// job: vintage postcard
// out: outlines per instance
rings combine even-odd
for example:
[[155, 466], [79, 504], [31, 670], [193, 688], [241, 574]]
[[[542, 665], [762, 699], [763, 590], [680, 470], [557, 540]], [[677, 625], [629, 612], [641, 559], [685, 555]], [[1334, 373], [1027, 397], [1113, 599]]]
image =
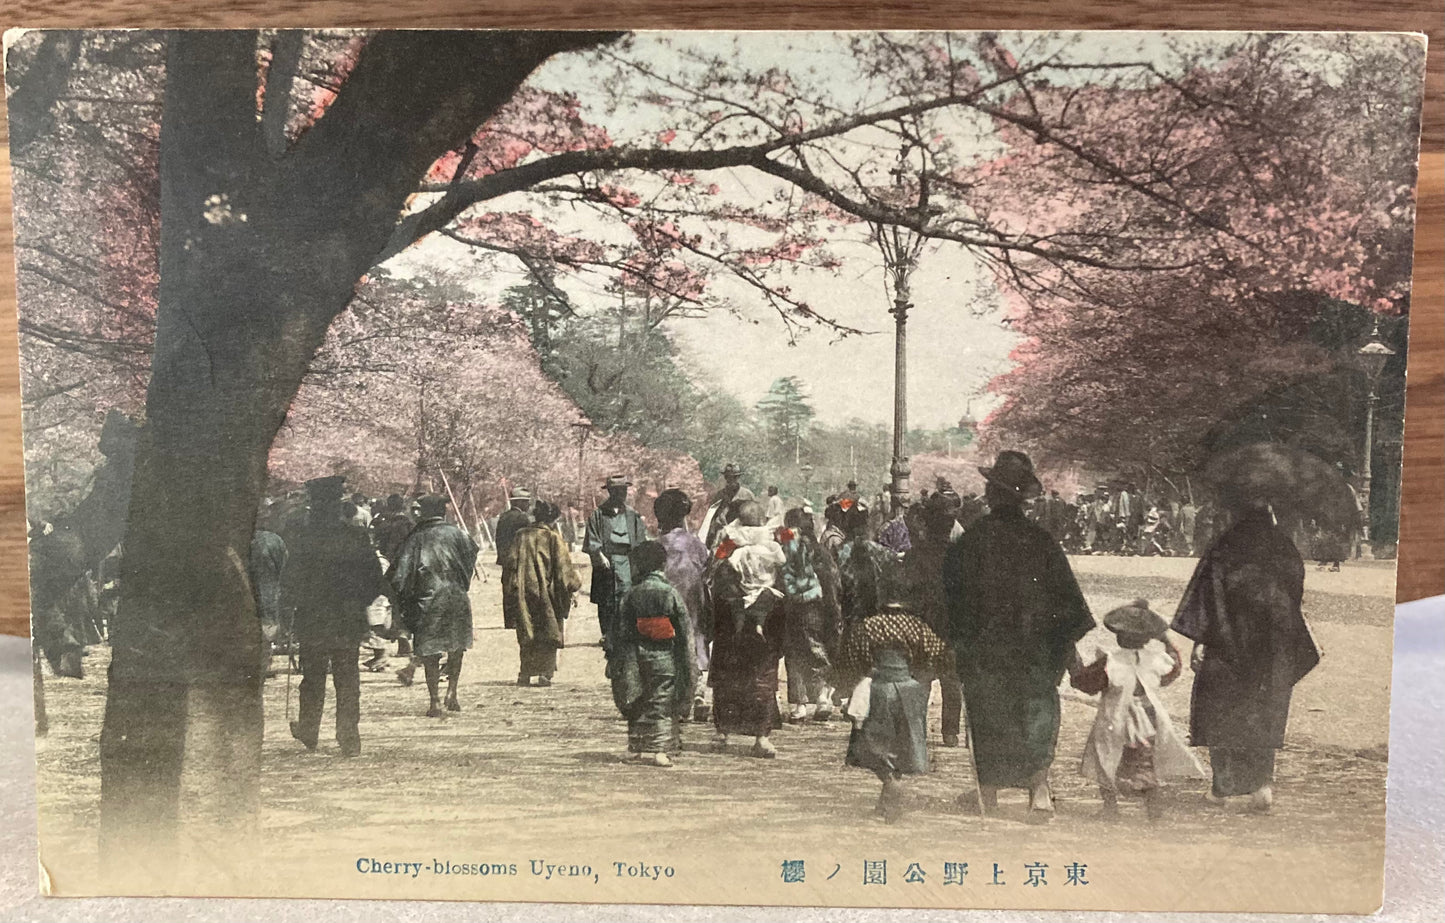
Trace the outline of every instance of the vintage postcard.
[[145, 894], [849, 907], [1371, 912], [1381, 904], [1397, 519], [1424, 37], [1400, 34], [1004, 32], [15, 31], [4, 45], [17, 253], [36, 685], [41, 887], [52, 895]]

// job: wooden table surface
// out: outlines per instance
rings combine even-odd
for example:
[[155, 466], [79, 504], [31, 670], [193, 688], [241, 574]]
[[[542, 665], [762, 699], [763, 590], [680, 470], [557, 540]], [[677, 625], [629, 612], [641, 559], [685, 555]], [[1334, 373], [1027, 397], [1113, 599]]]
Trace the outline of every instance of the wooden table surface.
[[[749, 0], [730, 2], [687, 0], [499, 0], [485, 5], [462, 0], [370, 0], [186, 2], [173, 0], [12, 0], [0, 20], [2, 27], [313, 27], [318, 26], [652, 28], [774, 28], [1143, 29], [1380, 30], [1426, 32], [1430, 40], [1410, 347], [1398, 593], [1400, 601], [1445, 593], [1445, 67], [1445, 0], [1200, 0], [1186, 5], [1173, 0], [990, 0], [970, 3], [941, 0]], [[24, 507], [8, 149], [0, 115], [0, 631], [22, 634], [28, 629]]]

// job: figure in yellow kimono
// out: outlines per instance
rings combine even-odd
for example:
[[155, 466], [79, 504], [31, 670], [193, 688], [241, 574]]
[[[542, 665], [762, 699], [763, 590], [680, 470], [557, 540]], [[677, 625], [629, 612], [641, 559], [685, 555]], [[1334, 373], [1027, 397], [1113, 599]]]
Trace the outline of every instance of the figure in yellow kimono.
[[517, 686], [530, 686], [534, 677], [538, 686], [550, 686], [557, 667], [557, 651], [564, 646], [566, 620], [569, 614], [573, 596], [581, 587], [581, 580], [571, 561], [569, 546], [553, 526], [561, 511], [555, 505], [539, 501], [535, 506], [533, 522], [518, 529], [503, 553], [503, 603], [515, 628], [519, 646], [520, 660]]
[[1161, 780], [1172, 778], [1205, 778], [1203, 767], [1177, 733], [1158, 692], [1180, 676], [1182, 657], [1167, 637], [1167, 622], [1149, 609], [1147, 601], [1141, 599], [1107, 613], [1103, 624], [1116, 635], [1120, 650], [1107, 653], [1100, 651], [1093, 664], [1077, 672], [1071, 681], [1075, 688], [1088, 694], [1101, 693], [1096, 719], [1085, 747], [1080, 774], [1098, 783], [1106, 817], [1117, 817], [1119, 794], [1143, 796], [1150, 820], [1162, 817]]

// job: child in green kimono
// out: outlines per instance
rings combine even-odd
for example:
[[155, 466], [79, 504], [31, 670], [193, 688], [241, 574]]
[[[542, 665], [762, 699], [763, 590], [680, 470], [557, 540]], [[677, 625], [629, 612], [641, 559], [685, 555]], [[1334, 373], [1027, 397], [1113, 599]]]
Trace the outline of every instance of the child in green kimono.
[[692, 701], [696, 667], [690, 619], [682, 599], [665, 577], [666, 550], [659, 542], [647, 541], [635, 547], [630, 558], [635, 581], [623, 599], [610, 643], [613, 649], [608, 666], [615, 704], [629, 723], [629, 753], [646, 765], [665, 767], [673, 765], [667, 751], [680, 749], [679, 715]]

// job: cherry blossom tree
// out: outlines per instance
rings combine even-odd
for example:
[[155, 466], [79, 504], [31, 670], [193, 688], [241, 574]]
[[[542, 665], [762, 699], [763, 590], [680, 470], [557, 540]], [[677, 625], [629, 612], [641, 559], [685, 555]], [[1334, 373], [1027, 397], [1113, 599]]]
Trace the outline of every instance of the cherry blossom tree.
[[[1263, 400], [1327, 371], [1345, 386], [1330, 402], [1337, 419], [1326, 427], [1318, 415], [1289, 438], [1313, 440], [1312, 448], [1357, 470], [1359, 442], [1353, 435], [1330, 442], [1325, 428], [1363, 432], [1363, 403], [1351, 350], [1369, 333], [1371, 312], [1403, 318], [1408, 312], [1419, 85], [1397, 77], [1419, 64], [1416, 46], [1363, 46], [1353, 37], [1303, 42], [1299, 37], [1261, 37], [1216, 65], [1138, 89], [1061, 88], [1020, 99], [1016, 104], [1067, 130], [1030, 131], [1025, 123], [1004, 122], [1005, 151], [980, 172], [998, 171], [1010, 180], [990, 187], [994, 218], [1033, 235], [1093, 235], [1132, 225], [1189, 263], [1163, 272], [1104, 272], [1088, 266], [1061, 268], [1032, 259], [1011, 261], [998, 269], [1008, 283], [1010, 323], [1023, 337], [1012, 369], [992, 384], [1006, 401], [986, 423], [991, 445], [1020, 441], [1046, 456], [1139, 474], [1189, 471], [1230, 435], [1220, 429]], [[1111, 148], [1133, 184], [1179, 198], [1179, 206], [1220, 230], [1206, 239], [1123, 209], [1098, 168], [1072, 174], [1057, 167], [1069, 147], [1099, 147], [1112, 135], [1120, 140]], [[1319, 333], [1332, 303], [1357, 305], [1349, 339]], [[1392, 370], [1403, 386], [1403, 363]]]

